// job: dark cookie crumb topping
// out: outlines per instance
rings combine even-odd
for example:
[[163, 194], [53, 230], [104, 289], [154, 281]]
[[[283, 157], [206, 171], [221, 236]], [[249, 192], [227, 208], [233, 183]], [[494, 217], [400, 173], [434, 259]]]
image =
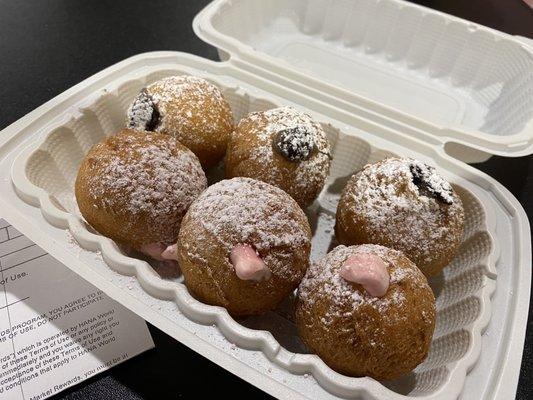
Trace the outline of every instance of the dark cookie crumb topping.
[[128, 122], [127, 127], [132, 129], [152, 131], [159, 125], [160, 119], [160, 114], [152, 97], [147, 91], [146, 89], [142, 89], [131, 105], [127, 113]]
[[300, 162], [309, 159], [315, 146], [313, 135], [302, 126], [297, 126], [293, 128], [288, 128], [280, 131], [275, 135], [273, 144], [276, 151], [288, 160], [292, 162]]
[[434, 168], [423, 163], [419, 162], [414, 162], [410, 164], [410, 171], [412, 175], [412, 181], [418, 188], [421, 195], [435, 198], [449, 205], [453, 204], [453, 190], [450, 184], [440, 176]]

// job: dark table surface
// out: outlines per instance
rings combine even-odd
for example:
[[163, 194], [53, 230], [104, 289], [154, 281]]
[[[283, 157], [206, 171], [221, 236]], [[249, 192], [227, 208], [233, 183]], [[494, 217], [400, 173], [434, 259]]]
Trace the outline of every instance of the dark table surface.
[[[217, 60], [216, 50], [196, 37], [191, 27], [192, 19], [209, 0], [99, 1], [57, 0], [0, 0], [0, 130], [43, 103], [104, 68], [135, 54], [157, 50], [178, 50]], [[268, 398], [269, 396], [193, 352], [154, 327], [149, 327], [157, 347], [60, 394], [55, 398], [74, 399], [136, 399], [201, 398], [222, 393], [255, 398]], [[520, 0], [420, 0], [415, 2], [513, 34], [518, 34], [533, 38], [533, 12]], [[486, 163], [474, 165], [495, 178], [509, 189], [524, 207], [530, 219], [533, 215], [533, 156], [518, 158], [493, 157]], [[530, 312], [526, 341], [517, 395], [517, 399], [533, 399], [533, 320]]]

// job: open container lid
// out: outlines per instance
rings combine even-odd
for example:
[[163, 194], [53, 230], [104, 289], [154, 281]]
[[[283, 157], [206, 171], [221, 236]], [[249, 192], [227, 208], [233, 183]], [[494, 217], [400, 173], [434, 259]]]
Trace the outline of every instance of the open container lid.
[[466, 162], [481, 162], [493, 155], [518, 157], [533, 153], [533, 41], [505, 34], [495, 30], [400, 0], [289, 0], [215, 0], [196, 16], [193, 26], [198, 36], [207, 42], [218, 47], [222, 58], [244, 69], [378, 123], [444, 147], [449, 154]]

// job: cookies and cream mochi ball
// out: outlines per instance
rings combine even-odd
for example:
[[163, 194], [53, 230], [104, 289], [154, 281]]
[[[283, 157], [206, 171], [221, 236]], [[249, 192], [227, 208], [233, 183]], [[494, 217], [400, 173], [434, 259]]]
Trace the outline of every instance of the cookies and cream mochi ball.
[[350, 178], [342, 194], [337, 208], [335, 232], [339, 243], [347, 245], [373, 243], [393, 248], [402, 252], [421, 269], [427, 277], [438, 274], [455, 256], [462, 239], [464, 223], [464, 212], [461, 200], [451, 185], [440, 175], [436, 169], [420, 161], [409, 158], [388, 158], [379, 162], [365, 166], [362, 170]]
[[329, 173], [331, 159], [329, 142], [325, 132], [320, 124], [311, 118], [308, 114], [291, 107], [282, 107], [264, 111], [251, 113], [241, 120], [232, 134], [229, 142], [226, 159], [226, 176], [230, 178], [240, 176], [248, 177], [266, 182], [282, 189], [294, 198], [303, 209], [310, 205], [316, 198], [322, 189]]
[[162, 260], [161, 253], [177, 239], [182, 219], [190, 205], [207, 186], [206, 177], [196, 156], [175, 138], [164, 134], [148, 134], [125, 129], [118, 134], [105, 139], [91, 148], [80, 166], [75, 183], [75, 196], [81, 213], [87, 222], [100, 233], [127, 247], [144, 253], [158, 260]]
[[177, 244], [177, 259], [190, 292], [204, 303], [226, 307], [232, 315], [244, 315], [259, 314], [275, 308], [279, 302], [298, 286], [308, 266], [311, 244], [311, 230], [305, 214], [295, 201], [281, 189], [261, 181], [243, 177], [221, 181], [211, 186], [194, 201], [183, 220]]
[[334, 249], [323, 258], [310, 266], [298, 290], [296, 306], [296, 322], [301, 339], [312, 352], [317, 354], [326, 364], [339, 373], [356, 377], [367, 376], [380, 380], [394, 379], [411, 371], [426, 358], [434, 331], [436, 314], [434, 295], [421, 271], [401, 252], [378, 245], [340, 246]]
[[127, 112], [127, 127], [133, 129], [141, 131], [151, 131], [168, 134], [176, 138], [196, 155], [204, 168], [208, 168], [216, 164], [224, 157], [229, 137], [234, 128], [233, 115], [229, 104], [218, 87], [200, 77], [182, 75], [166, 77], [147, 86], [134, 99]]

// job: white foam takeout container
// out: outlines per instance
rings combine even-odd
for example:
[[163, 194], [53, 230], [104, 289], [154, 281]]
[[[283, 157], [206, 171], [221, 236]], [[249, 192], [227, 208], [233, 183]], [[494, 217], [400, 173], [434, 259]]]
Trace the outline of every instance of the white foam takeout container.
[[[305, 84], [287, 72], [272, 80], [273, 70], [258, 57], [254, 71], [240, 59], [241, 53], [222, 63], [174, 52], [155, 52], [138, 55], [110, 67], [63, 93], [5, 129], [0, 135], [0, 199], [3, 215], [21, 231], [67, 266], [148, 321], [191, 348], [247, 381], [275, 396], [285, 398], [356, 398], [371, 399], [416, 397], [429, 399], [474, 398], [513, 398], [516, 388], [526, 325], [531, 275], [530, 233], [527, 217], [519, 204], [505, 188], [491, 178], [447, 154], [447, 140], [379, 111], [349, 107], [359, 88], [343, 85], [355, 92], [346, 96], [331, 85], [330, 90], [304, 89]], [[296, 336], [290, 313], [290, 300], [279, 310], [263, 316], [236, 321], [223, 309], [202, 304], [190, 296], [179, 277], [172, 277], [142, 261], [125, 256], [112, 241], [91, 231], [79, 216], [72, 194], [72, 187], [79, 163], [92, 144], [122, 127], [126, 108], [139, 89], [148, 83], [172, 74], [192, 74], [202, 76], [219, 86], [230, 103], [237, 119], [249, 112], [289, 104], [306, 111], [323, 124], [333, 145], [332, 173], [323, 192], [310, 211], [314, 233], [312, 258], [325, 254], [331, 241], [336, 203], [346, 177], [366, 163], [376, 161], [392, 154], [415, 157], [437, 166], [457, 188], [465, 204], [467, 219], [464, 241], [458, 256], [442, 275], [430, 281], [437, 297], [438, 317], [436, 332], [428, 359], [412, 373], [396, 381], [378, 382], [369, 378], [349, 378], [333, 372], [316, 356], [307, 354]], [[300, 20], [301, 16], [284, 11], [287, 4], [311, 15], [314, 3], [272, 1], [263, 11], [258, 2], [216, 1], [209, 6], [195, 19], [195, 28], [202, 36], [229, 39], [215, 28], [220, 15], [240, 13], [244, 32], [251, 26], [259, 27], [254, 35], [268, 34], [266, 27], [276, 25], [276, 18]], [[480, 156], [478, 148], [464, 157]], [[244, 42], [253, 34], [247, 33], [238, 37]], [[432, 13], [416, 6], [413, 12]], [[304, 40], [292, 32], [295, 43]], [[263, 17], [253, 22], [248, 14]], [[340, 63], [338, 71], [349, 72]], [[452, 18], [453, 23], [469, 24]], [[379, 1], [396, 5], [403, 3]]]

